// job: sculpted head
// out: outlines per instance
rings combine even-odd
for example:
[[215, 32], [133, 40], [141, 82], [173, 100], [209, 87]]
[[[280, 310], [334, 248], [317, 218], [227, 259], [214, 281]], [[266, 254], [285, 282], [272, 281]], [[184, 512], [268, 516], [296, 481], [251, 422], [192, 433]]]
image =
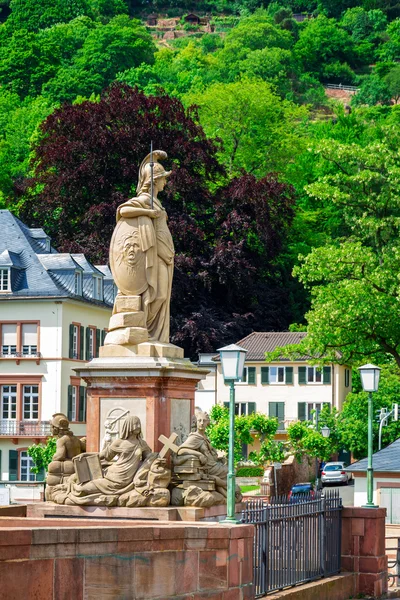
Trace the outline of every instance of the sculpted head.
[[69, 421], [67, 417], [62, 413], [57, 413], [52, 416], [50, 423], [51, 432], [53, 436], [61, 436], [66, 434], [69, 430]]
[[204, 433], [206, 428], [208, 427], [210, 423], [210, 419], [208, 414], [207, 412], [199, 411], [196, 415], [197, 427], [197, 431], [201, 433]]
[[[154, 162], [153, 173], [154, 189], [158, 192], [163, 190], [166, 184], [167, 179], [171, 173], [171, 171], [165, 171], [163, 165], [158, 162]], [[149, 162], [142, 167], [140, 179], [140, 184], [138, 187], [138, 193], [149, 192], [151, 187], [151, 168]]]
[[140, 259], [141, 252], [142, 253], [138, 229], [133, 229], [131, 234], [127, 234], [121, 241], [122, 251], [122, 255], [123, 259], [130, 267], [134, 267]]
[[121, 432], [121, 439], [126, 439], [132, 435], [136, 435], [138, 438], [141, 434], [141, 423], [139, 417], [135, 416], [128, 416], [124, 421], [122, 425]]

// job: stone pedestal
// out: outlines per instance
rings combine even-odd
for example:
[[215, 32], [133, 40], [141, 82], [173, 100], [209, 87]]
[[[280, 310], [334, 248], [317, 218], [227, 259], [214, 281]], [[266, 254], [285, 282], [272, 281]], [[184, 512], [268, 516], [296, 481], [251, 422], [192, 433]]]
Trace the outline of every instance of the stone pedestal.
[[[197, 367], [187, 359], [162, 356], [155, 356], [153, 351], [146, 356], [102, 356], [93, 360], [82, 368], [76, 370], [77, 374], [87, 382], [87, 452], [97, 452], [101, 450], [104, 437], [106, 435], [105, 422], [110, 421], [130, 415], [137, 415], [141, 420], [143, 437], [154, 451], [159, 451], [163, 445], [157, 440], [161, 434], [169, 436], [173, 431], [179, 435], [175, 443], [180, 444], [190, 434], [192, 417], [194, 413], [194, 398], [197, 382], [205, 377], [209, 370]], [[111, 436], [116, 435], [119, 421], [115, 422]]]

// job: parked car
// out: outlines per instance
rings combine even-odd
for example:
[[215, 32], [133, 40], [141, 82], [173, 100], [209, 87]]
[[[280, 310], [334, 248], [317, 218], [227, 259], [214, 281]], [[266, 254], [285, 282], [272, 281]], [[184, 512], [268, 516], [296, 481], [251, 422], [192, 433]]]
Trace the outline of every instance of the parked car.
[[290, 492], [289, 491], [288, 499], [290, 503], [299, 503], [310, 498], [310, 496], [312, 500], [315, 496], [313, 483], [309, 482], [304, 483], [297, 483], [293, 485]]
[[346, 466], [344, 462], [329, 462], [325, 464], [325, 465], [323, 470], [321, 474], [321, 482], [323, 486], [327, 484], [341, 484], [348, 485], [349, 481], [351, 478], [351, 474], [345, 471]]

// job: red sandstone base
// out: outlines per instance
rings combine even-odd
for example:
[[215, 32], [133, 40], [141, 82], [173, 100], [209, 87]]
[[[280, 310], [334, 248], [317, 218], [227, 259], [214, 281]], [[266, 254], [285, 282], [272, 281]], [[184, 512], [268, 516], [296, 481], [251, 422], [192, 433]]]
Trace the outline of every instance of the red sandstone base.
[[194, 397], [197, 383], [208, 374], [208, 369], [201, 369], [187, 360], [146, 357], [136, 357], [130, 358], [122, 357], [120, 358], [97, 358], [75, 372], [87, 382], [87, 451], [94, 452], [100, 451], [104, 432], [104, 417], [109, 409], [120, 405], [124, 409], [128, 409], [131, 416], [135, 415], [141, 417], [144, 439], [155, 452], [163, 448], [158, 439], [161, 434], [168, 436], [174, 431], [180, 435], [176, 443], [181, 443], [191, 430], [191, 422], [194, 412]]
[[158, 523], [154, 526], [141, 522], [135, 524], [124, 522], [118, 524], [107, 521], [100, 526], [87, 526], [86, 520], [66, 523], [64, 519], [33, 522], [29, 519], [0, 517], [0, 567], [1, 597], [10, 600], [108, 600], [115, 598], [134, 600], [173, 599], [186, 600], [242, 600], [254, 598], [252, 582], [253, 558], [253, 525], [238, 526], [224, 525]]

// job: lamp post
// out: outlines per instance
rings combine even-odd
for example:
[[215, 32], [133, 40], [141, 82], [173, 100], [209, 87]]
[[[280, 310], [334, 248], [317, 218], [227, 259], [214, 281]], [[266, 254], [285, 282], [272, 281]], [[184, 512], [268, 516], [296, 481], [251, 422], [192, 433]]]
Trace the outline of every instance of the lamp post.
[[247, 350], [234, 344], [219, 349], [224, 381], [229, 384], [230, 388], [229, 415], [229, 440], [228, 463], [227, 490], [227, 515], [224, 522], [233, 523], [237, 523], [235, 516], [235, 486], [234, 453], [235, 429], [234, 431], [235, 408], [235, 382], [242, 378], [245, 359]]
[[378, 508], [373, 502], [373, 409], [372, 392], [376, 392], [378, 389], [380, 373], [380, 368], [371, 364], [367, 364], [360, 367], [359, 369], [363, 390], [368, 393], [368, 456], [367, 479], [367, 504], [363, 507], [370, 508]]
[[[316, 490], [318, 490], [320, 486], [319, 483], [319, 464], [318, 457], [316, 457]], [[320, 431], [321, 435], [325, 438], [329, 438], [330, 434], [330, 428], [326, 426], [323, 426]], [[318, 411], [316, 414], [316, 425], [315, 427], [318, 432]]]

